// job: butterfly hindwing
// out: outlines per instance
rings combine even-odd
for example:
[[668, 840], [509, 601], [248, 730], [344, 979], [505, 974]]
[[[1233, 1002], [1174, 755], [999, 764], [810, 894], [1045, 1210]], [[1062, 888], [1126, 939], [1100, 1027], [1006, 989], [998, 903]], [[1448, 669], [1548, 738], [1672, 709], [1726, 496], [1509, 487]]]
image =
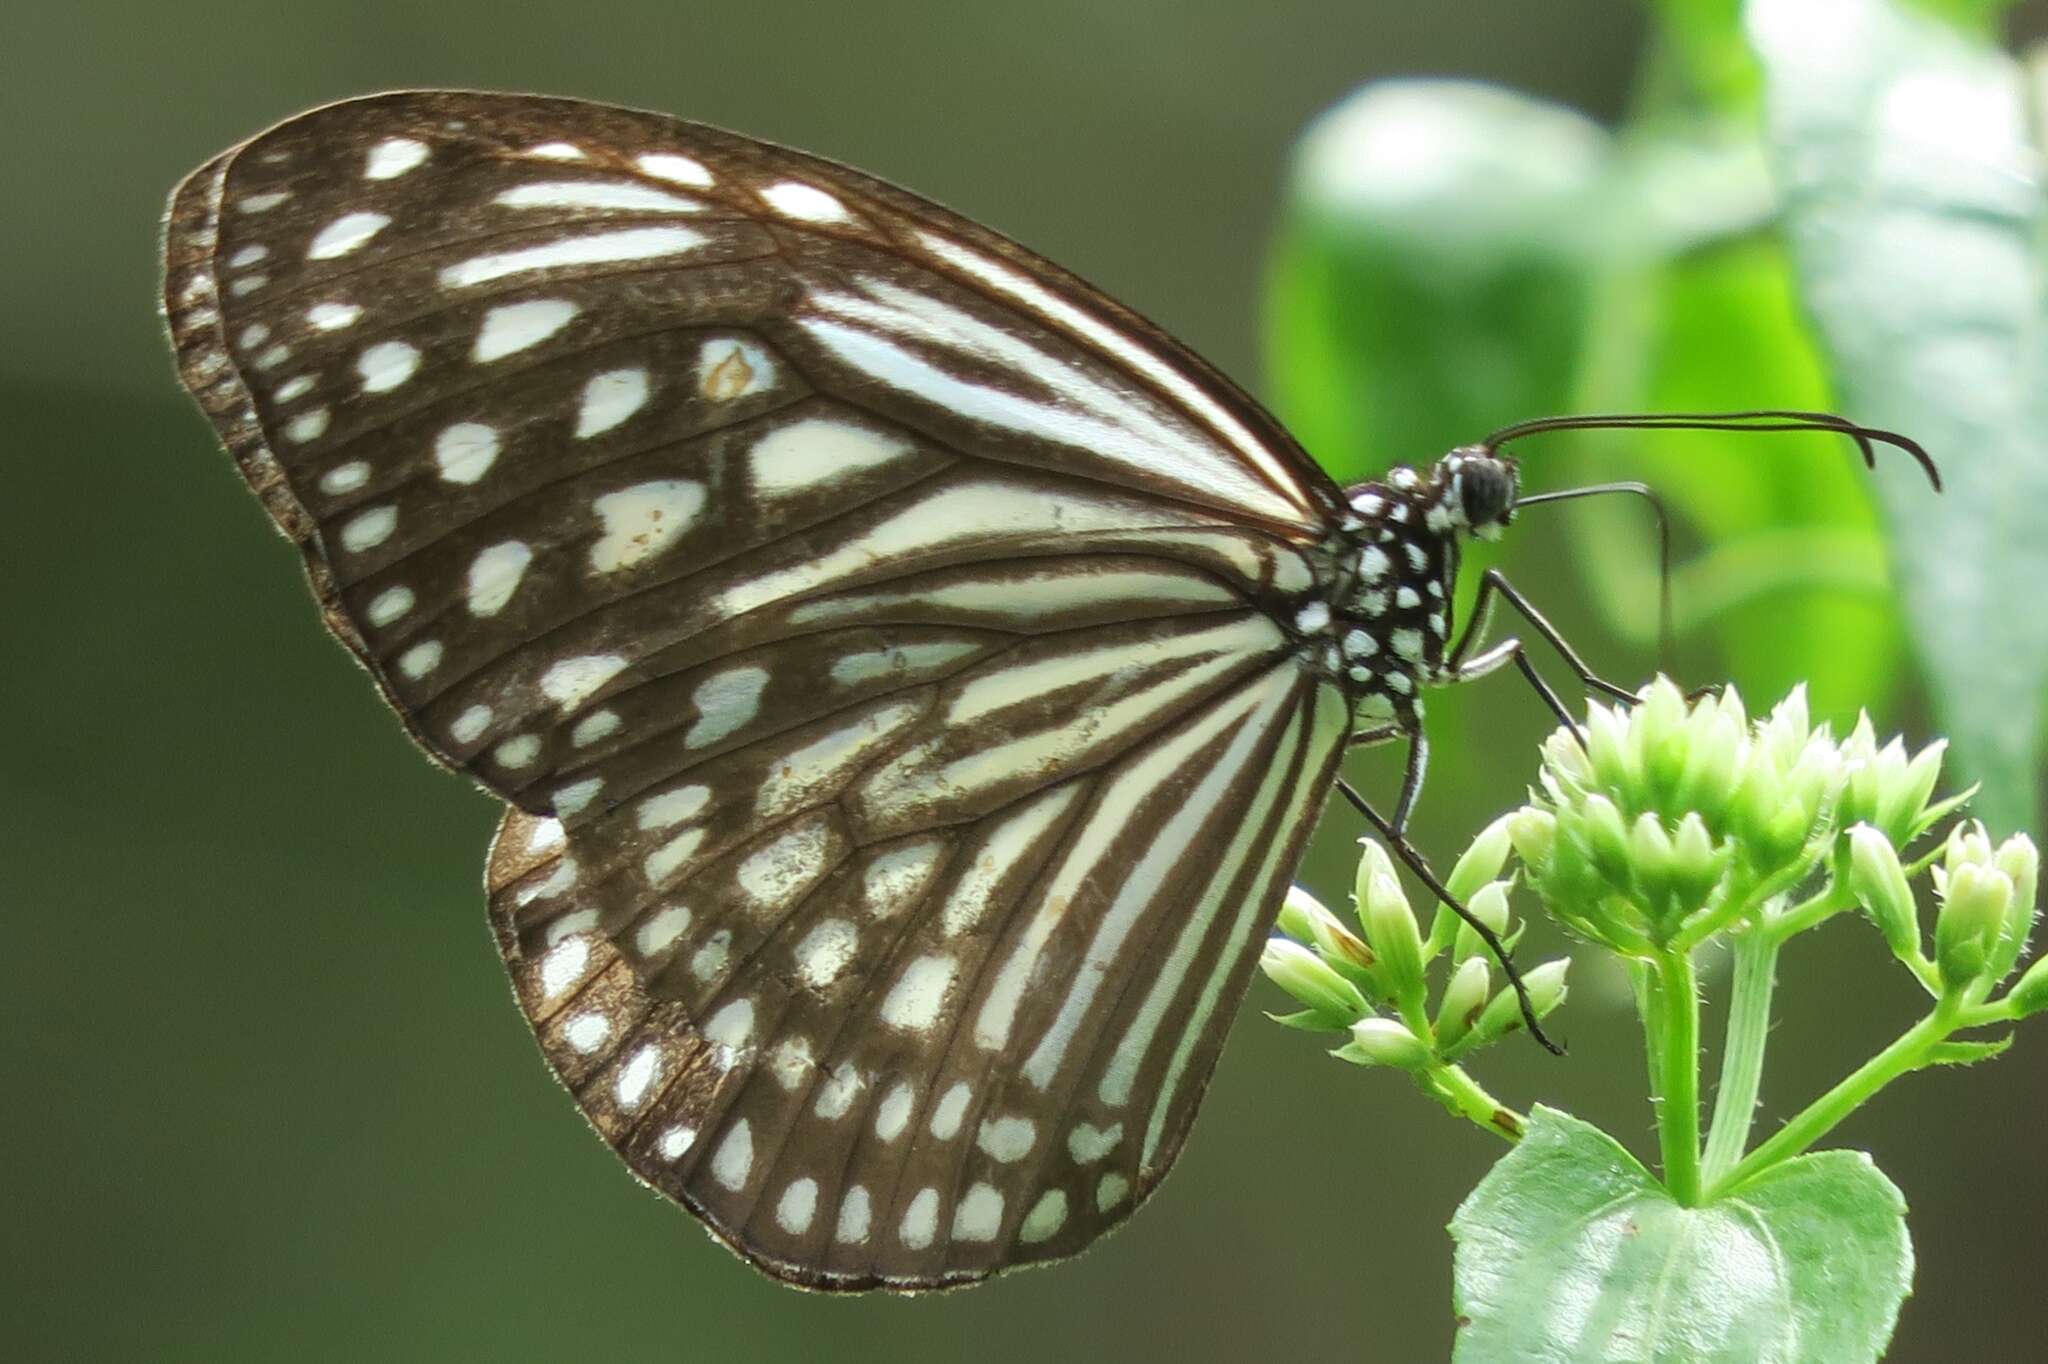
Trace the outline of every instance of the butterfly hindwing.
[[173, 196], [165, 297], [183, 374], [280, 527], [300, 545], [332, 630], [362, 658], [419, 742], [511, 804], [491, 861], [492, 922], [552, 1067], [628, 1164], [772, 1273], [818, 1286], [938, 1286], [1078, 1249], [1130, 1211], [1170, 1166], [1347, 732], [1345, 704], [1306, 663], [1296, 614], [1317, 608], [1318, 550], [1341, 495], [1246, 397], [1151, 326], [1013, 244], [906, 193], [826, 162], [659, 116], [541, 98], [429, 93], [372, 97], [304, 114], [207, 165]]

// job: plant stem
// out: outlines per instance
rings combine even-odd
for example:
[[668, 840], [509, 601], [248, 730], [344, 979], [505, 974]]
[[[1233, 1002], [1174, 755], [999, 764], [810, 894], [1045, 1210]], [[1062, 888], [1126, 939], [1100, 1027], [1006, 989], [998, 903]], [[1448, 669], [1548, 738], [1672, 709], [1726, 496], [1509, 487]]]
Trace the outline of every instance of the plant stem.
[[1417, 1083], [1431, 1091], [1455, 1114], [1464, 1118], [1512, 1143], [1520, 1140], [1526, 1128], [1526, 1117], [1497, 1101], [1459, 1066], [1447, 1063], [1416, 1074]]
[[1694, 964], [1688, 952], [1663, 951], [1656, 958], [1659, 975], [1659, 1011], [1650, 1026], [1661, 1035], [1662, 1076], [1658, 1112], [1660, 1144], [1666, 1186], [1674, 1200], [1682, 1206], [1698, 1206], [1701, 1192], [1699, 1134], [1699, 1009]]
[[1733, 937], [1734, 967], [1727, 1032], [1718, 1087], [1703, 1160], [1703, 1178], [1710, 1186], [1738, 1162], [1748, 1142], [1760, 1088], [1760, 1077], [1768, 1041], [1776, 965], [1781, 939], [1766, 921], [1760, 921]]
[[1930, 1049], [1943, 1040], [1958, 1027], [1961, 1003], [1952, 997], [1939, 1001], [1932, 1012], [1858, 1069], [1812, 1103], [1719, 1179], [1710, 1190], [1710, 1198], [1721, 1198], [1780, 1163], [1806, 1151], [1885, 1085], [1922, 1065]]

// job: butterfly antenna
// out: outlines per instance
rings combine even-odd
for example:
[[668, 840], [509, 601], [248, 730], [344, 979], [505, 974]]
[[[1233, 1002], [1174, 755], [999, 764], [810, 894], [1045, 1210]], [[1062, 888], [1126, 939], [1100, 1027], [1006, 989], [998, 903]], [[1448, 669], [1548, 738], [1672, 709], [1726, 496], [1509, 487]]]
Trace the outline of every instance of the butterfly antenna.
[[1481, 445], [1489, 451], [1526, 436], [1561, 430], [1616, 429], [1658, 430], [1671, 429], [1741, 432], [1819, 431], [1843, 434], [1855, 442], [1867, 466], [1875, 468], [1877, 444], [1894, 447], [1914, 459], [1937, 492], [1943, 488], [1938, 466], [1919, 443], [1902, 434], [1862, 424], [1833, 413], [1783, 409], [1761, 409], [1718, 413], [1615, 413], [1540, 418], [1508, 425], [1490, 434]]

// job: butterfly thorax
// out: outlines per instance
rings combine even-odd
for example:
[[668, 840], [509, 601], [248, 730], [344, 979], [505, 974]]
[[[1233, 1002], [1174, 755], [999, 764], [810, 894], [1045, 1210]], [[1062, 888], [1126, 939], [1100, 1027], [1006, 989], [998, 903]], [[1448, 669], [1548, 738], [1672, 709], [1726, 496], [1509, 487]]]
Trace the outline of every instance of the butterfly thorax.
[[1495, 539], [1511, 518], [1518, 481], [1514, 464], [1480, 447], [1460, 447], [1422, 473], [1405, 466], [1345, 490], [1352, 512], [1332, 542], [1336, 572], [1329, 598], [1326, 644], [1321, 661], [1351, 695], [1355, 731], [1415, 727], [1421, 719], [1420, 689], [1441, 679], [1453, 624], [1452, 603], [1463, 538]]

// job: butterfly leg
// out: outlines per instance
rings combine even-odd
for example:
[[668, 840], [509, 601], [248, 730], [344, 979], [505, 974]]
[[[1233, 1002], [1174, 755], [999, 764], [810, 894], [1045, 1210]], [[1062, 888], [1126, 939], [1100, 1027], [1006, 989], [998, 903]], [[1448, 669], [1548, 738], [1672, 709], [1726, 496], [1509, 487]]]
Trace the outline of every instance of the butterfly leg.
[[1554, 1055], [1564, 1055], [1564, 1049], [1550, 1039], [1541, 1027], [1521, 975], [1497, 934], [1448, 891], [1422, 854], [1406, 837], [1405, 828], [1427, 766], [1427, 745], [1419, 731], [1410, 732], [1410, 750], [1406, 772], [1393, 820], [1382, 815], [1349, 783], [1339, 778], [1337, 787], [1347, 801], [1373, 826], [1397, 858], [1443, 903], [1472, 928], [1501, 967], [1517, 996], [1524, 1022], [1534, 1039]]
[[[1446, 680], [1461, 681], [1484, 675], [1514, 658], [1528, 677], [1533, 673], [1519, 640], [1505, 640], [1474, 657], [1466, 657], [1482, 635], [1496, 595], [1507, 602], [1553, 648], [1585, 686], [1631, 706], [1639, 699], [1635, 693], [1597, 675], [1550, 621], [1495, 568], [1483, 573], [1471, 622], [1447, 655], [1445, 664]], [[1552, 693], [1532, 678], [1532, 683], [1542, 692], [1553, 710], [1563, 714]]]

